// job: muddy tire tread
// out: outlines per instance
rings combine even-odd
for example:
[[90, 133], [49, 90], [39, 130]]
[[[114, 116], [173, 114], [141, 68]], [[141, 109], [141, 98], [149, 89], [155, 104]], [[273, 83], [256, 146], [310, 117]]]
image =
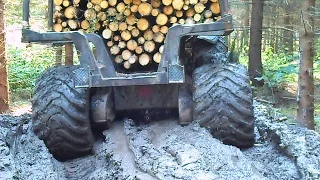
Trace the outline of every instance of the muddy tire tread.
[[224, 143], [236, 146], [240, 148], [244, 148], [251, 147], [254, 143], [254, 119], [252, 101], [252, 93], [247, 72], [244, 66], [236, 64], [227, 63], [225, 64], [210, 64], [204, 65], [196, 69], [193, 76], [193, 83], [194, 119], [202, 126], [208, 128], [212, 135], [220, 140]]
[[59, 67], [54, 67], [42, 73], [36, 84], [32, 101], [32, 106], [33, 110], [32, 115], [33, 129], [36, 135], [45, 142], [46, 145], [55, 158], [59, 160], [64, 160], [76, 158], [90, 153], [94, 142], [94, 138], [92, 132], [89, 119], [88, 96], [88, 90], [84, 88], [75, 88], [73, 76], [73, 71], [79, 67], [75, 66], [61, 66]]

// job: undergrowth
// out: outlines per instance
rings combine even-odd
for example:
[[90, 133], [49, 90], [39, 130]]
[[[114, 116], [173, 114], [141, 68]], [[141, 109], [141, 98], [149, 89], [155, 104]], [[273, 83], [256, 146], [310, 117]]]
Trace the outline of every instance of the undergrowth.
[[30, 46], [32, 47], [7, 47], [8, 70], [9, 72], [8, 77], [12, 101], [16, 101], [20, 99], [28, 99], [30, 98], [37, 79], [40, 74], [46, 69], [53, 65], [54, 53], [53, 49], [49, 47], [45, 46], [35, 45]]

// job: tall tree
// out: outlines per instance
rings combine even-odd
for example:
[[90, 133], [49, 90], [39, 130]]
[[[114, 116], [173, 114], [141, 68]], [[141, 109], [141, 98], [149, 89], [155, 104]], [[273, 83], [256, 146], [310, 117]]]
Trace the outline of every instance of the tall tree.
[[293, 14], [289, 11], [293, 11], [292, 10], [294, 3], [291, 1], [285, 1], [284, 4], [284, 9], [285, 13], [283, 19], [283, 24], [285, 25], [285, 29], [283, 33], [283, 38], [284, 38], [283, 42], [287, 52], [289, 52], [291, 55], [293, 52], [293, 34], [294, 34], [292, 22], [293, 20]]
[[5, 23], [4, 8], [4, 4], [3, 0], [0, 0], [0, 113], [4, 112], [9, 110], [9, 97], [8, 88], [7, 69], [7, 64], [5, 46]]
[[252, 3], [251, 25], [250, 28], [250, 42], [249, 63], [249, 75], [253, 85], [256, 86], [262, 86], [264, 83], [264, 81], [256, 78], [262, 77], [262, 72], [263, 72], [261, 56], [261, 50], [262, 32], [263, 14], [263, 10], [264, 0], [253, 0]]
[[300, 47], [300, 62], [298, 96], [297, 100], [298, 104], [297, 116], [298, 124], [306, 127], [310, 129], [315, 129], [314, 118], [314, 90], [313, 69], [314, 47], [314, 36], [315, 38], [314, 29], [314, 18], [312, 15], [314, 12], [315, 0], [304, 0], [301, 12], [302, 25], [299, 31]]

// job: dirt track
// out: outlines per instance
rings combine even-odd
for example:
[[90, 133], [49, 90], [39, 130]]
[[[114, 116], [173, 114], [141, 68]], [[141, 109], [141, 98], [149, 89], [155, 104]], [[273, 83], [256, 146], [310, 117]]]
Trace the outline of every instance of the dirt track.
[[320, 179], [320, 135], [312, 131], [278, 122], [270, 116], [269, 108], [255, 103], [256, 125], [256, 144], [252, 149], [240, 150], [235, 147], [225, 145], [213, 138], [205, 129], [201, 128], [195, 123], [185, 127], [179, 126], [175, 120], [158, 121], [147, 125], [135, 125], [133, 121], [128, 119], [117, 121], [111, 129], [104, 132], [104, 136], [97, 140], [93, 155], [65, 162], [57, 162], [47, 150], [43, 142], [38, 139], [32, 132], [29, 114], [17, 117], [6, 115], [0, 116], [0, 179], [126, 179], [206, 179], [316, 179]]

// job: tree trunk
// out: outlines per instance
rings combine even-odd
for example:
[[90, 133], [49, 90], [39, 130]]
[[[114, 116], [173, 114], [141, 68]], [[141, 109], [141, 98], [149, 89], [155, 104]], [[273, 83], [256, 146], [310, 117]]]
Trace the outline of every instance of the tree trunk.
[[249, 2], [250, 4], [249, 0], [246, 0], [244, 1], [245, 5], [244, 20], [244, 24], [243, 24], [245, 28], [245, 29], [243, 32], [243, 46], [248, 46], [249, 29], [248, 31], [246, 28], [249, 28], [249, 24], [250, 20], [249, 21], [250, 16], [249, 18], [250, 7]]
[[72, 43], [69, 43], [65, 44], [65, 65], [73, 65], [73, 45]]
[[314, 47], [314, 38], [315, 36], [313, 31], [314, 25], [314, 19], [312, 16], [314, 9], [315, 4], [315, 0], [305, 0], [303, 4], [301, 12], [302, 12], [302, 25], [299, 32], [300, 46], [300, 59], [299, 82], [299, 86], [297, 102], [298, 102], [297, 119], [299, 125], [306, 127], [310, 129], [315, 129], [314, 118], [314, 92], [313, 69]]
[[291, 8], [291, 4], [285, 4], [285, 16], [283, 18], [283, 22], [285, 26], [288, 30], [284, 30], [283, 35], [284, 41], [284, 46], [286, 51], [291, 54], [293, 53], [293, 27], [292, 23], [293, 19], [292, 14], [290, 13], [292, 6]]
[[262, 66], [261, 55], [261, 48], [262, 32], [263, 12], [263, 8], [264, 0], [254, 0], [252, 3], [252, 13], [251, 17], [250, 36], [250, 42], [249, 63], [249, 75], [253, 85], [256, 86], [262, 86], [264, 83], [264, 81], [256, 78], [260, 78], [262, 75], [263, 70]]
[[9, 110], [9, 93], [7, 73], [7, 62], [6, 57], [5, 38], [5, 23], [4, 6], [4, 2], [1, 0], [0, 1], [0, 114]]

